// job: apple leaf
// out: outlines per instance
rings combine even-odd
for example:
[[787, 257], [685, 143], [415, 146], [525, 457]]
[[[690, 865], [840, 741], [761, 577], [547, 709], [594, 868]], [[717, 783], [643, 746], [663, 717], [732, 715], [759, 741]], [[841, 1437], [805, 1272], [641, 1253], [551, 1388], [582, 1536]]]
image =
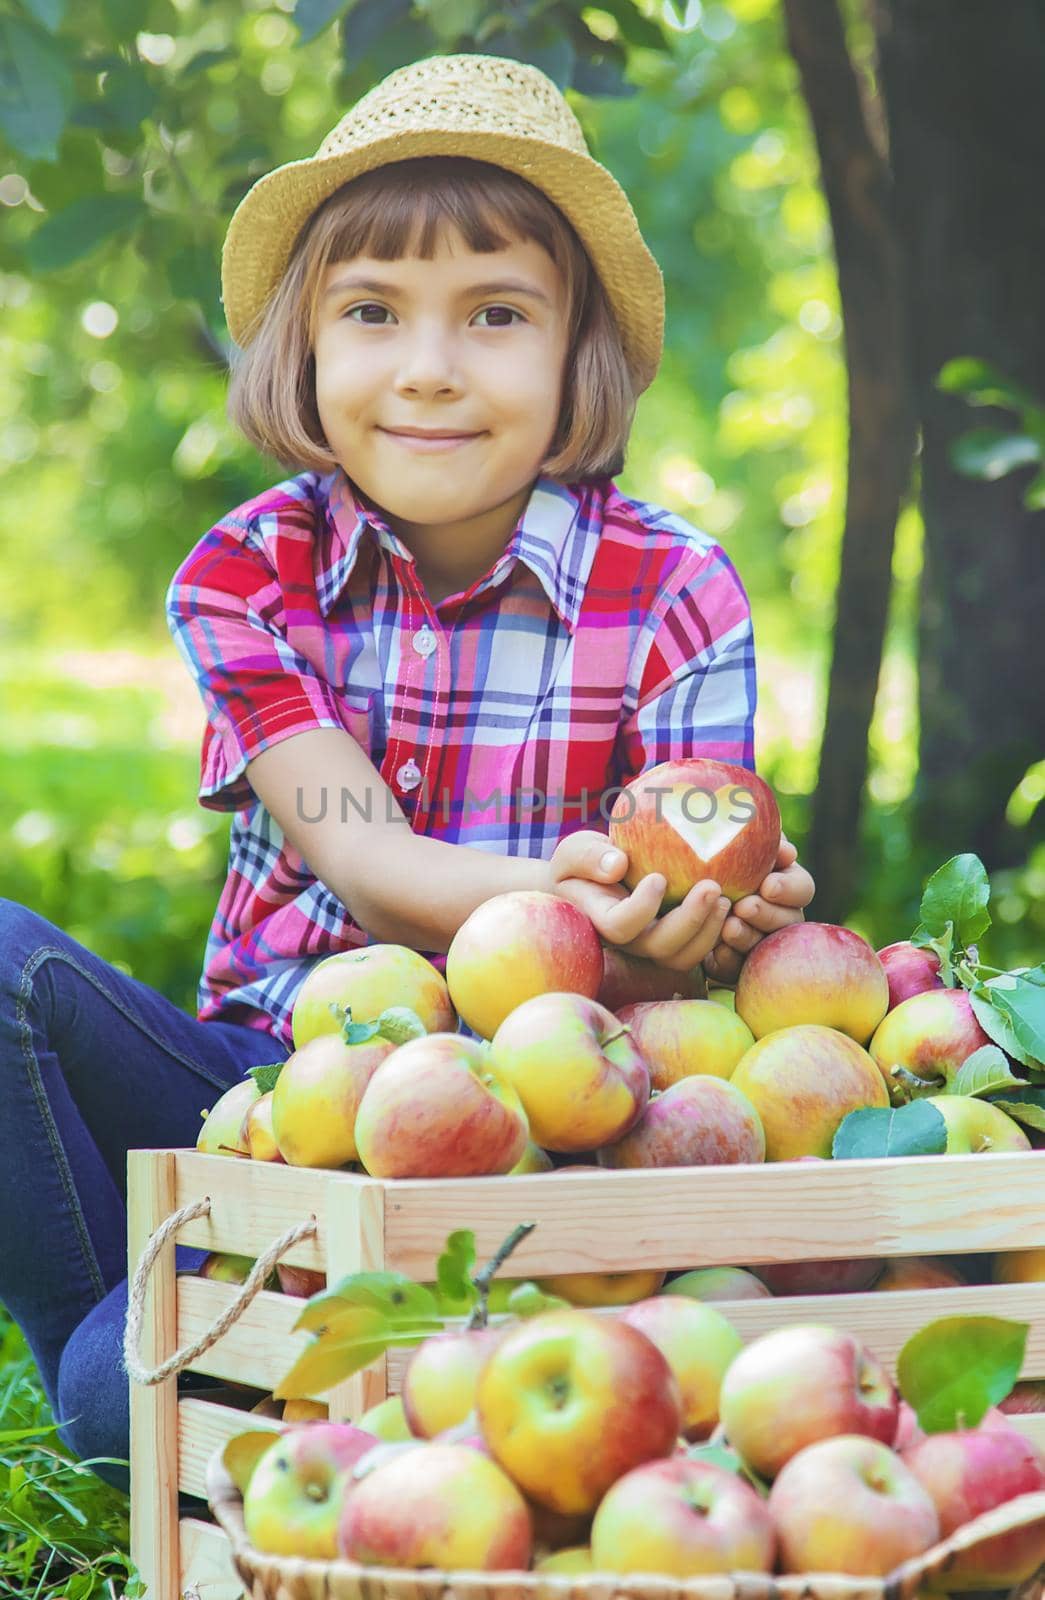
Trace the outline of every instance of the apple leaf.
[[943, 1116], [937, 1108], [920, 1099], [897, 1108], [863, 1108], [852, 1111], [842, 1120], [834, 1136], [832, 1154], [835, 1159], [871, 1158], [939, 1154], [946, 1150], [947, 1130]]
[[422, 1020], [414, 1010], [405, 1006], [397, 1006], [384, 1009], [377, 1019], [378, 1028], [381, 1036], [398, 1045], [427, 1035], [427, 1030]]
[[472, 1281], [477, 1262], [474, 1231], [460, 1230], [450, 1234], [437, 1263], [437, 1287], [439, 1295], [456, 1306], [461, 1303], [463, 1310], [470, 1310], [478, 1298], [478, 1293]]
[[402, 1274], [390, 1272], [362, 1272], [348, 1275], [337, 1284], [307, 1300], [294, 1326], [294, 1331], [301, 1329], [317, 1334], [334, 1327], [344, 1318], [353, 1319], [356, 1313], [363, 1311], [385, 1318], [391, 1327], [399, 1320], [421, 1321], [432, 1320], [442, 1327], [437, 1301], [431, 1290]]
[[391, 1347], [414, 1344], [446, 1327], [433, 1292], [401, 1274], [376, 1272], [347, 1275], [339, 1284], [310, 1298], [294, 1324], [294, 1329], [315, 1332], [314, 1342], [303, 1352], [273, 1392], [276, 1398], [311, 1398], [334, 1386], [380, 1357]]
[[1024, 1360], [1029, 1324], [991, 1317], [956, 1317], [935, 1320], [910, 1338], [900, 1351], [897, 1364], [897, 1380], [900, 1393], [916, 1412], [918, 1423], [927, 1434], [977, 1426], [990, 1406], [997, 1405], [1012, 1391]]
[[284, 1061], [270, 1064], [260, 1065], [249, 1069], [249, 1074], [256, 1083], [261, 1094], [266, 1094], [274, 1089], [284, 1065]]
[[982, 998], [987, 998], [993, 1008], [1004, 1017], [1022, 1050], [1028, 1053], [1033, 1063], [1045, 1064], [1045, 962], [1035, 968], [1000, 974], [978, 987], [976, 993]]
[[275, 1441], [282, 1437], [282, 1429], [252, 1429], [228, 1439], [222, 1454], [222, 1462], [241, 1494], [245, 1496], [251, 1476], [258, 1462]]
[[952, 857], [930, 876], [924, 888], [919, 911], [920, 931], [934, 938], [945, 937], [948, 923], [952, 925], [958, 941], [964, 946], [974, 944], [992, 924], [987, 908], [990, 895], [989, 879], [983, 863], [975, 854], [966, 853]]
[[987, 1045], [975, 1050], [960, 1066], [947, 1091], [951, 1094], [969, 1096], [982, 1096], [1011, 1086], [1019, 1088], [1023, 1082], [1012, 1073], [1006, 1055], [995, 1045]]
[[990, 1102], [996, 1105], [1016, 1121], [1038, 1131], [1045, 1131], [1045, 1088], [1029, 1086], [990, 1096]]
[[769, 1497], [770, 1484], [755, 1474], [734, 1449], [726, 1444], [709, 1441], [687, 1447], [685, 1455], [690, 1461], [704, 1462], [731, 1472], [747, 1480], [763, 1499]]
[[562, 1298], [552, 1294], [547, 1294], [531, 1281], [524, 1281], [515, 1287], [508, 1298], [507, 1309], [511, 1315], [522, 1318], [527, 1318], [549, 1311], [567, 1308], [570, 1303]]
[[994, 1005], [989, 983], [979, 983], [968, 991], [971, 1008], [979, 1024], [995, 1043], [1017, 1062], [1029, 1068], [1035, 1064], [1022, 1046], [1006, 1014]]

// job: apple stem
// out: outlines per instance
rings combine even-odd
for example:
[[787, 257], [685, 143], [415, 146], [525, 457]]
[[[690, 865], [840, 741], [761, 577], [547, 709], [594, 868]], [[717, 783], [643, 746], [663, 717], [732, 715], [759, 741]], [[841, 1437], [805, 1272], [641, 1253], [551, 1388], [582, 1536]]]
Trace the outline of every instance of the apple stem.
[[627, 1025], [622, 1023], [615, 1032], [603, 1037], [600, 1041], [600, 1047], [604, 1050], [608, 1046], [616, 1041], [620, 1037], [631, 1034], [631, 1030]]
[[502, 1243], [484, 1267], [474, 1274], [471, 1280], [479, 1295], [477, 1303], [473, 1309], [467, 1325], [469, 1329], [485, 1328], [488, 1322], [488, 1301], [489, 1291], [495, 1274], [522, 1240], [537, 1227], [535, 1222], [518, 1224]]
[[900, 1064], [894, 1064], [890, 1069], [889, 1074], [898, 1085], [911, 1093], [916, 1091], [921, 1092], [944, 1086], [946, 1082], [946, 1078], [942, 1076], [935, 1076], [931, 1078], [924, 1078], [910, 1071], [904, 1066]]

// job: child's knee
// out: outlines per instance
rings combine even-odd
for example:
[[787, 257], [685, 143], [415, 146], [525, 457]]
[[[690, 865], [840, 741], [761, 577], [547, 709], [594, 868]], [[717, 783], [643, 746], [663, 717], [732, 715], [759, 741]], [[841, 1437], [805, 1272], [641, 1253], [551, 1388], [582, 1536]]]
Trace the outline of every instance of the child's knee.
[[127, 1300], [126, 1281], [119, 1284], [85, 1316], [67, 1341], [59, 1366], [57, 1393], [59, 1437], [82, 1460], [98, 1457], [116, 1457], [119, 1464], [104, 1462], [92, 1467], [98, 1475], [126, 1491], [129, 1486], [129, 1379], [122, 1363], [123, 1337]]
[[38, 949], [52, 941], [55, 928], [45, 917], [16, 901], [0, 898], [0, 973], [21, 973], [29, 957]]

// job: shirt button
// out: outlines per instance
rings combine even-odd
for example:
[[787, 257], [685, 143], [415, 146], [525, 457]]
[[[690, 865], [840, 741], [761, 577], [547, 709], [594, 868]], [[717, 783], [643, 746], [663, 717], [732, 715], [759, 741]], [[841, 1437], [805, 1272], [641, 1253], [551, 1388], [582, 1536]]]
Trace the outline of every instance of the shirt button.
[[426, 623], [414, 636], [412, 641], [413, 647], [420, 656], [427, 658], [437, 647], [437, 641], [433, 631]]
[[422, 781], [422, 773], [412, 758], [396, 771], [396, 781], [403, 790], [412, 790]]

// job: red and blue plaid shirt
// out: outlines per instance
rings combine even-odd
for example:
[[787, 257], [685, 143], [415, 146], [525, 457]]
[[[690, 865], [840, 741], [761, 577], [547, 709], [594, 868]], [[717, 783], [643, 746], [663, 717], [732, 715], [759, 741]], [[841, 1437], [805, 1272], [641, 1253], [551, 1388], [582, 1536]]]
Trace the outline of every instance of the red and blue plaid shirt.
[[[609, 477], [567, 486], [541, 475], [502, 555], [470, 588], [432, 604], [417, 576], [412, 556], [379, 509], [339, 470], [325, 476], [303, 471], [234, 509], [203, 537], [175, 572], [166, 596], [168, 626], [206, 707], [199, 804], [232, 814], [227, 877], [208, 936], [198, 994], [198, 1018], [236, 1022], [270, 1032], [292, 1049], [291, 1012], [298, 988], [317, 959], [374, 941], [308, 867], [248, 785], [246, 763], [271, 745], [311, 728], [345, 729], [364, 748], [418, 833], [506, 855], [548, 859], [560, 839], [582, 827], [605, 831], [617, 788], [660, 762], [699, 754], [754, 768], [755, 663], [748, 597], [727, 555], [710, 537], [670, 510], [622, 495]], [[320, 797], [302, 793], [303, 814], [313, 816]], [[423, 952], [443, 971], [446, 955]]]

